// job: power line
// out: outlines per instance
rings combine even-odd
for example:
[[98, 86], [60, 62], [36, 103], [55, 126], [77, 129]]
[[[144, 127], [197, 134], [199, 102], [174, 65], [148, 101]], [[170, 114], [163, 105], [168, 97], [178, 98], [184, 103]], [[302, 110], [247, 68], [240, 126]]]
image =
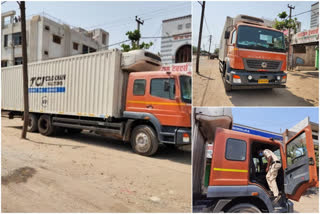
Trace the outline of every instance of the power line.
[[297, 16], [310, 12], [317, 10], [319, 10], [317, 7], [316, 9], [310, 10], [303, 12], [302, 12], [298, 14], [292, 15], [292, 17]]

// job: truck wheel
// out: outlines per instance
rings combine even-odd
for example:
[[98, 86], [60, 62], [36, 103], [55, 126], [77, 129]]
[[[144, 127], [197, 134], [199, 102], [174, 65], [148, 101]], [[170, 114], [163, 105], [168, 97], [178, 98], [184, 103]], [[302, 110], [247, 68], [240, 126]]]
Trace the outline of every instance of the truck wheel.
[[242, 204], [238, 204], [230, 208], [227, 212], [230, 213], [261, 213], [261, 210], [259, 209], [255, 206], [251, 204], [247, 203], [240, 203]]
[[38, 131], [38, 117], [34, 114], [29, 114], [29, 118], [27, 130], [29, 132], [34, 132]]
[[43, 115], [39, 118], [38, 123], [39, 132], [43, 135], [48, 136], [53, 135], [55, 131], [55, 127], [53, 126], [51, 121], [51, 117], [47, 115]]
[[226, 76], [224, 76], [223, 79], [225, 90], [227, 92], [228, 92], [232, 91], [232, 87], [231, 84], [227, 83], [226, 78]]
[[159, 144], [156, 135], [155, 131], [150, 127], [146, 125], [140, 125], [136, 127], [133, 130], [131, 138], [131, 145], [134, 151], [137, 153], [141, 155], [148, 156], [155, 154], [158, 149]]

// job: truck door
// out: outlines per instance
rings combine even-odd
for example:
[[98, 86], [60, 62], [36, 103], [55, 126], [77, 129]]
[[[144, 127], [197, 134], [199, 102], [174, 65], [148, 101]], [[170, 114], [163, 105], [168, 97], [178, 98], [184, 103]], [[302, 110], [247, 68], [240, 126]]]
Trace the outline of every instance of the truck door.
[[248, 134], [238, 132], [221, 128], [217, 128], [214, 143], [212, 156], [211, 171], [209, 181], [209, 186], [227, 186], [248, 185], [248, 177], [249, 155], [249, 151], [250, 147], [248, 144]]
[[310, 187], [313, 187], [318, 185], [317, 171], [315, 153], [314, 145], [312, 137], [312, 131], [310, 126], [307, 126], [285, 144], [286, 163], [284, 173], [284, 182], [285, 192], [287, 195], [287, 197], [293, 200], [298, 201], [303, 193]]
[[[185, 103], [177, 102], [176, 99], [176, 95], [180, 95], [180, 91], [177, 84], [176, 78], [172, 77], [168, 78], [169, 77], [152, 77], [150, 80], [150, 86], [149, 90], [148, 103], [145, 111], [154, 115], [158, 118], [162, 125], [173, 126], [182, 126], [187, 119], [185, 117], [181, 112], [181, 105], [185, 106]], [[188, 125], [186, 122], [186, 126]]]

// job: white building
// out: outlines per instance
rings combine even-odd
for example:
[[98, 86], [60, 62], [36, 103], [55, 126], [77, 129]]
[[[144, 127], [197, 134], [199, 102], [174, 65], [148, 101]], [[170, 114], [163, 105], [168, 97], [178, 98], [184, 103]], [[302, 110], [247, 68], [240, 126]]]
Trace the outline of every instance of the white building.
[[163, 64], [169, 64], [187, 62], [191, 62], [191, 55], [192, 33], [192, 15], [180, 17], [164, 20], [162, 22], [162, 29], [161, 52], [161, 58]]
[[[72, 28], [68, 25], [50, 19], [43, 15], [34, 15], [31, 19], [26, 21], [27, 41], [27, 46], [28, 62], [33, 62], [80, 54], [93, 52], [99, 49], [107, 48], [109, 41], [109, 33], [101, 29], [96, 29], [89, 31], [79, 28]], [[3, 67], [22, 64], [22, 50], [21, 27], [21, 22], [15, 15], [15, 11], [9, 11], [5, 13], [2, 13], [1, 20], [2, 27], [1, 32], [2, 43], [1, 44], [1, 67]]]
[[319, 2], [317, 2], [311, 5], [311, 14], [310, 29], [315, 28], [319, 26]]

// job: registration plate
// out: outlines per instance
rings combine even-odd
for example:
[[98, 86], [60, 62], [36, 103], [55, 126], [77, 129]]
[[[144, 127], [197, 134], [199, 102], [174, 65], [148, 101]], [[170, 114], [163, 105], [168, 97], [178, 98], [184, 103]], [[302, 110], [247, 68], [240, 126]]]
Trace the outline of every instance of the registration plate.
[[267, 79], [259, 79], [258, 82], [258, 84], [265, 84], [269, 83], [269, 80]]

